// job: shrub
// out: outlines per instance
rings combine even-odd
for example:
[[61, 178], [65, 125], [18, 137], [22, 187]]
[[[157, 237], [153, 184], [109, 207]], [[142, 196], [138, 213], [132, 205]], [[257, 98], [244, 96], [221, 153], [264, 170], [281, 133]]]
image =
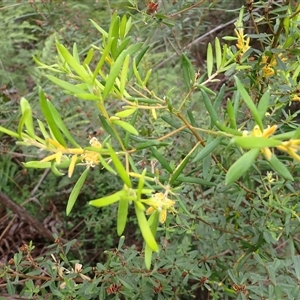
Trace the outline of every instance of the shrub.
[[[118, 180], [111, 193], [89, 201], [90, 206], [101, 208], [118, 204], [118, 210], [107, 222], [115, 221], [120, 240], [116, 249], [106, 250], [107, 260], [94, 266], [84, 267], [79, 260], [68, 260], [70, 250], [76, 258], [76, 241], [63, 245], [58, 237], [55, 246], [44, 258], [34, 259], [31, 254], [33, 245], [24, 245], [9, 263], [1, 268], [8, 292], [14, 295], [22, 277], [27, 279], [19, 294], [32, 298], [58, 297], [62, 299], [150, 299], [189, 299], [193, 297], [200, 299], [299, 299], [299, 270], [298, 241], [299, 215], [297, 183], [299, 166], [299, 128], [296, 122], [297, 112], [291, 112], [291, 103], [300, 100], [298, 93], [299, 19], [300, 6], [295, 7], [291, 4], [277, 4], [264, 15], [250, 1], [247, 8], [242, 8], [235, 23], [234, 36], [223, 36], [224, 42], [217, 38], [207, 46], [205, 70], [196, 71], [187, 53], [181, 53], [181, 69], [174, 67], [176, 81], [180, 87], [177, 96], [166, 88], [151, 86], [151, 71], [142, 61], [151, 61], [149, 46], [132, 39], [129, 34], [134, 23], [139, 28], [141, 15], [120, 16], [114, 11], [108, 30], [91, 21], [102, 36], [101, 45], [92, 45], [84, 58], [75, 43], [70, 52], [60, 41], [56, 40], [57, 64], [48, 65], [37, 59], [40, 68], [45, 70], [47, 78], [65, 92], [83, 101], [87, 101], [98, 113], [102, 132], [101, 139], [91, 135], [88, 146], [79, 143], [66, 125], [57, 107], [39, 89], [39, 101], [44, 120], [34, 120], [30, 102], [23, 98], [20, 103], [22, 115], [16, 132], [0, 126], [0, 131], [17, 139], [18, 145], [33, 147], [47, 153], [42, 159], [24, 163], [27, 168], [50, 169], [56, 175], [72, 177], [75, 169], [84, 168], [68, 199], [66, 214], [71, 214], [81, 190], [93, 168], [100, 168]], [[129, 237], [125, 230], [127, 218], [134, 218], [145, 245], [137, 241], [130, 245], [124, 243]], [[168, 23], [167, 16], [159, 13], [151, 17], [157, 8], [152, 1], [143, 15], [143, 20]], [[259, 20], [265, 20], [271, 34], [259, 32]], [[256, 33], [247, 34], [247, 25], [251, 23]], [[218, 85], [222, 77], [226, 79], [226, 84]], [[259, 47], [255, 47], [253, 40], [258, 40]]]

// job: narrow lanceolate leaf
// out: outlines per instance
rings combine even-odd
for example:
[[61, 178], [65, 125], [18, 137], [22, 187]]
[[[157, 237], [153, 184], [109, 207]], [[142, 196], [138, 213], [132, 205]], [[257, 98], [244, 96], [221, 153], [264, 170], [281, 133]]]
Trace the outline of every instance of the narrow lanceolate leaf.
[[134, 108], [132, 108], [126, 109], [115, 114], [117, 117], [121, 118], [125, 118], [133, 114], [137, 109], [136, 107]]
[[96, 199], [89, 201], [89, 205], [91, 205], [97, 207], [102, 207], [107, 206], [114, 203], [118, 201], [123, 197], [125, 193], [124, 190], [121, 190], [111, 195]]
[[213, 56], [213, 52], [211, 43], [209, 43], [207, 49], [207, 69], [208, 77], [210, 77], [212, 75], [214, 59]]
[[150, 149], [153, 155], [158, 161], [166, 171], [172, 174], [173, 172], [173, 171], [166, 159], [164, 158], [160, 152], [155, 149], [157, 148], [151, 147], [150, 148]]
[[265, 116], [265, 112], [266, 114], [269, 105], [270, 95], [270, 90], [267, 90], [262, 96], [258, 104], [258, 105], [257, 109], [261, 119], [263, 119]]
[[238, 77], [234, 76], [236, 83], [237, 88], [242, 98], [248, 107], [254, 119], [261, 130], [262, 132], [263, 130], [263, 126], [262, 119], [256, 107], [256, 106], [248, 93], [241, 82]]
[[225, 182], [225, 184], [229, 184], [234, 182], [240, 178], [251, 166], [254, 162], [259, 153], [260, 149], [252, 149], [246, 153], [235, 162], [229, 169], [226, 175]]
[[158, 246], [153, 235], [143, 210], [141, 210], [138, 206], [136, 202], [135, 205], [135, 210], [139, 226], [143, 237], [146, 243], [152, 251], [158, 251]]
[[129, 177], [126, 170], [113, 149], [110, 144], [107, 144], [107, 147], [109, 151], [111, 158], [118, 174], [124, 183], [127, 187], [131, 188], [132, 185]]
[[193, 66], [191, 62], [187, 56], [183, 53], [182, 56], [182, 62], [183, 78], [186, 86], [189, 90], [193, 85], [195, 80], [195, 71]]
[[218, 71], [221, 67], [222, 61], [222, 52], [220, 42], [218, 38], [216, 36], [215, 41], [215, 45], [216, 61], [216, 65]]
[[119, 55], [112, 67], [106, 81], [102, 96], [104, 100], [113, 89], [114, 87], [115, 80], [119, 74], [120, 71], [123, 65], [125, 59], [127, 55], [130, 55], [139, 50], [142, 44], [134, 44], [129, 47], [123, 52]]
[[33, 124], [32, 111], [31, 107], [29, 103], [26, 99], [22, 97], [20, 101], [21, 111], [22, 111], [22, 115], [24, 115], [26, 111], [26, 116], [24, 119], [24, 123], [26, 128], [29, 135], [33, 138], [35, 137], [34, 128]]
[[66, 147], [66, 143], [54, 119], [50, 109], [49, 110], [48, 102], [49, 102], [46, 98], [41, 88], [39, 91], [39, 93], [40, 105], [44, 116], [47, 122], [52, 133], [55, 138], [62, 146]]
[[194, 163], [203, 159], [208, 155], [213, 152], [213, 151], [221, 142], [223, 137], [218, 137], [214, 139], [203, 148], [196, 156], [193, 160], [192, 162]]
[[124, 121], [118, 120], [113, 120], [112, 123], [121, 127], [126, 131], [130, 133], [131, 134], [135, 135], [139, 135], [138, 131], [130, 124]]
[[124, 197], [122, 197], [119, 202], [118, 210], [117, 229], [117, 233], [120, 237], [124, 231], [126, 224], [127, 220], [128, 210], [129, 200]]
[[80, 88], [75, 85], [69, 83], [65, 81], [61, 80], [54, 76], [50, 75], [46, 75], [47, 78], [54, 83], [59, 86], [75, 95], [78, 94], [86, 94], [86, 91]]
[[232, 139], [233, 142], [243, 148], [251, 149], [252, 148], [258, 148], [271, 147], [275, 147], [283, 143], [281, 141], [269, 138], [261, 137], [254, 137], [248, 136], [250, 137], [236, 137]]
[[234, 129], [237, 129], [237, 127], [235, 113], [234, 108], [230, 99], [228, 99], [227, 104], [227, 112], [229, 119], [230, 123], [230, 127]]
[[145, 177], [147, 169], [144, 169], [139, 180], [138, 186], [136, 194], [137, 194], [137, 200], [140, 200], [141, 198], [141, 196], [143, 189], [145, 181]]
[[1, 126], [0, 127], [0, 132], [4, 133], [11, 136], [15, 138], [19, 138], [19, 134], [10, 130], [7, 129]]
[[120, 94], [123, 96], [125, 89], [125, 87], [127, 82], [127, 78], [129, 63], [130, 57], [131, 56], [127, 55], [124, 61], [121, 73], [120, 82], [120, 88], [119, 86]]
[[289, 180], [294, 181], [294, 179], [293, 177], [285, 165], [273, 154], [270, 160], [267, 160], [269, 164], [270, 164], [273, 169], [286, 179]]
[[187, 164], [190, 158], [191, 154], [191, 153], [187, 155], [186, 156], [175, 169], [171, 177], [169, 182], [171, 183], [169, 184], [173, 184], [174, 182], [182, 172], [185, 167]]
[[[77, 59], [73, 57], [65, 47], [57, 41], [56, 44], [57, 49], [68, 64], [77, 74], [79, 76], [85, 81], [88, 81], [89, 77], [89, 75], [85, 69], [84, 68], [77, 60], [79, 60], [78, 56]], [[77, 47], [73, 48], [75, 56], [79, 54], [77, 53], [76, 55], [76, 48]]]
[[[148, 223], [150, 227], [152, 233], [155, 238], [156, 234], [156, 233], [159, 221], [159, 215], [158, 211], [154, 211], [156, 212], [153, 212], [148, 220]], [[145, 249], [145, 264], [147, 269], [150, 269], [151, 267], [152, 256], [153, 252], [151, 248], [146, 244]]]
[[75, 185], [69, 197], [66, 210], [66, 215], [68, 216], [70, 213], [73, 207], [74, 206], [81, 189], [85, 181], [89, 171], [89, 168], [86, 168], [84, 172], [83, 172], [78, 180]]
[[80, 148], [80, 147], [74, 139], [65, 125], [59, 113], [51, 102], [49, 100], [48, 105], [49, 109], [57, 125], [61, 131], [71, 144], [75, 147]]

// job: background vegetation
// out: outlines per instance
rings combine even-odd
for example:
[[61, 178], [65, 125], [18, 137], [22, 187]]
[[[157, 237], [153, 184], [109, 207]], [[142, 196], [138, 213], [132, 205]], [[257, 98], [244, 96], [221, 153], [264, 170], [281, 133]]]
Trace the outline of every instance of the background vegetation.
[[[176, 131], [187, 119], [189, 126], [202, 129], [198, 133], [208, 147], [200, 160], [198, 149], [182, 171], [183, 180], [173, 185], [177, 194], [174, 214], [169, 214], [165, 223], [159, 227], [156, 237], [160, 245], [160, 251], [153, 254], [151, 270], [145, 267], [143, 242], [133, 209], [129, 210], [127, 228], [120, 239], [117, 235], [117, 206], [113, 205], [96, 209], [86, 204], [90, 200], [112, 194], [122, 188], [123, 182], [104, 169], [95, 168], [90, 172], [70, 216], [65, 214], [68, 198], [83, 169], [76, 168], [72, 177], [57, 177], [47, 169], [26, 169], [22, 163], [43, 158], [44, 154], [33, 147], [19, 147], [11, 136], [1, 133], [0, 180], [0, 191], [20, 207], [15, 210], [2, 203], [0, 207], [0, 293], [2, 298], [20, 295], [27, 299], [299, 299], [300, 262], [299, 257], [299, 216], [298, 193], [299, 161], [296, 145], [293, 153], [271, 148], [282, 165], [273, 165], [261, 154], [251, 160], [247, 171], [240, 168], [240, 176], [225, 186], [227, 170], [248, 151], [242, 144], [237, 145], [230, 140], [235, 135], [215, 127], [213, 114], [204, 95], [209, 98], [221, 122], [226, 128], [252, 131], [258, 120], [245, 99], [250, 95], [257, 110], [267, 112], [259, 115], [264, 127], [277, 125], [277, 133], [286, 135], [282, 139], [298, 140], [299, 60], [299, 7], [293, 2], [245, 1], [160, 1], [157, 10], [146, 1], [0, 1], [0, 50], [0, 125], [11, 130], [17, 130], [20, 117], [20, 98], [25, 97], [31, 105], [34, 117], [41, 119], [38, 86], [42, 87], [45, 94], [58, 109], [73, 136], [79, 144], [87, 144], [91, 135], [102, 140], [106, 133], [91, 102], [83, 101], [59, 87], [45, 77], [50, 71], [38, 68], [32, 57], [50, 66], [57, 62], [56, 40], [71, 51], [75, 42], [82, 60], [86, 57], [91, 44], [101, 46], [102, 34], [89, 22], [90, 18], [108, 31], [114, 9], [121, 16], [126, 14], [132, 17], [131, 43], [143, 42], [149, 48], [138, 68], [143, 79], [150, 68], [152, 72], [146, 88], [161, 99], [170, 99], [171, 107], [178, 107], [188, 94], [188, 100], [181, 112], [184, 118], [180, 120], [168, 110], [158, 112], [156, 121], [150, 112], [141, 111], [136, 125], [141, 137], [146, 139], [159, 138], [175, 131], [165, 146], [157, 149], [174, 171], [195, 145], [196, 134], [186, 128]], [[220, 73], [214, 65], [215, 77], [209, 76], [210, 57], [207, 52], [209, 41], [215, 54], [216, 37], [230, 49], [226, 57], [233, 57], [234, 66]], [[161, 173], [159, 179], [168, 178], [165, 165], [147, 149], [133, 154], [138, 170], [157, 168]], [[32, 225], [25, 214], [36, 218], [45, 230], [56, 234], [52, 240]], [[196, 74], [196, 83], [205, 87], [193, 89], [184, 73], [192, 68]], [[108, 110], [114, 111], [121, 108], [119, 100], [111, 97], [108, 103]], [[270, 93], [266, 109], [259, 106], [267, 89]], [[242, 27], [247, 35], [238, 41], [234, 29]], [[226, 137], [214, 146], [214, 140], [222, 135]], [[244, 16], [239, 18], [240, 10], [245, 3]], [[239, 83], [247, 89], [245, 95]], [[248, 48], [247, 37], [252, 39]], [[184, 62], [192, 64], [186, 69]], [[242, 41], [240, 49], [236, 44]]]

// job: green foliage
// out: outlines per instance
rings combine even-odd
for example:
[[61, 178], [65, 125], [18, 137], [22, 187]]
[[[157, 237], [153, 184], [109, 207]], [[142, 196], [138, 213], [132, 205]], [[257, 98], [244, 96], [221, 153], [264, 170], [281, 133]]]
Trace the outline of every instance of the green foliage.
[[[37, 120], [31, 103], [23, 97], [20, 102], [21, 115], [14, 131], [2, 125], [0, 131], [18, 140], [17, 145], [35, 147], [37, 159], [24, 162], [26, 168], [50, 169], [60, 179], [66, 170], [72, 188], [66, 206], [66, 216], [78, 213], [78, 206], [88, 203], [93, 207], [92, 214], [99, 209], [103, 219], [116, 228], [120, 237], [118, 245], [113, 249], [112, 243], [105, 244], [105, 259], [94, 266], [85, 266], [83, 261], [69, 259], [77, 256], [78, 248], [75, 241], [61, 245], [58, 238], [56, 246], [42, 258], [31, 257], [32, 245], [23, 246], [10, 262], [1, 268], [1, 276], [5, 279], [8, 294], [14, 295], [20, 287], [20, 294], [29, 298], [92, 299], [192, 299], [299, 299], [299, 212], [298, 197], [300, 128], [297, 122], [297, 111], [290, 113], [290, 103], [300, 100], [298, 93], [299, 34], [300, 8], [288, 3], [269, 8], [269, 13], [262, 14], [260, 4], [240, 8], [234, 31], [222, 39], [217, 37], [207, 44], [204, 67], [198, 71], [185, 46], [181, 48], [177, 66], [172, 69], [162, 64], [157, 72], [151, 60], [158, 57], [165, 58], [156, 44], [161, 38], [162, 32], [152, 42], [148, 23], [157, 30], [163, 27], [168, 35], [171, 27], [183, 29], [186, 17], [193, 16], [202, 2], [190, 6], [184, 1], [178, 1], [173, 7], [167, 0], [156, 14], [149, 7], [141, 10], [136, 0], [130, 2], [136, 13], [130, 16], [114, 11], [108, 27], [91, 20], [101, 41], [83, 49], [77, 44], [67, 47], [59, 38], [55, 39], [57, 58], [55, 63], [48, 63], [36, 57], [36, 61], [48, 80], [75, 101], [99, 115], [91, 120], [102, 129], [100, 137], [90, 136], [88, 146], [84, 139], [78, 138], [71, 124], [65, 120], [57, 101], [50, 101], [43, 90], [39, 89], [39, 101], [42, 117]], [[97, 173], [96, 178], [114, 180], [102, 191], [95, 184], [95, 194], [87, 193], [81, 198], [91, 173], [98, 168], [109, 177]], [[152, 78], [162, 76], [162, 70], [171, 74], [162, 86], [153, 84]], [[262, 19], [267, 25], [270, 35], [260, 31]], [[134, 239], [130, 239], [128, 230], [134, 228]], [[91, 215], [86, 224], [89, 228], [95, 215]], [[22, 286], [17, 278], [27, 278]], [[165, 83], [173, 80], [174, 89]], [[142, 33], [143, 43], [135, 37]], [[218, 84], [224, 77], [228, 84]], [[251, 24], [255, 33], [247, 32]], [[175, 19], [178, 14], [183, 20]]]

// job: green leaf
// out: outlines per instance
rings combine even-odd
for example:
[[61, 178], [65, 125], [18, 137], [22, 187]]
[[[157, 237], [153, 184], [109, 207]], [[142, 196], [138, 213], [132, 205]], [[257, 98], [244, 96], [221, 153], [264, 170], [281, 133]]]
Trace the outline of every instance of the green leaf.
[[83, 62], [83, 65], [89, 65], [94, 55], [94, 49], [92, 48], [90, 48]]
[[119, 91], [120, 89], [120, 94], [123, 96], [125, 89], [125, 87], [127, 82], [127, 78], [129, 63], [130, 57], [131, 56], [127, 55], [124, 61], [124, 62], [121, 73], [120, 80], [120, 86]]
[[66, 211], [66, 212], [67, 217], [70, 213], [73, 207], [74, 206], [80, 191], [85, 181], [89, 171], [89, 168], [86, 168], [84, 172], [81, 175], [73, 188], [68, 200]]
[[117, 175], [116, 171], [112, 168], [110, 166], [100, 154], [99, 159], [100, 163], [106, 170], [115, 175]]
[[51, 161], [51, 170], [54, 175], [58, 176], [62, 176], [65, 174], [61, 172], [58, 170], [58, 169], [56, 165], [56, 162], [55, 161]]
[[222, 52], [220, 42], [218, 38], [216, 36], [215, 41], [215, 45], [216, 61], [216, 65], [218, 71], [221, 67], [222, 63]]
[[91, 19], [90, 20], [93, 25], [103, 36], [107, 38], [108, 37], [108, 33], [101, 27], [95, 22]]
[[89, 201], [89, 205], [91, 205], [97, 207], [102, 207], [107, 206], [116, 202], [120, 200], [122, 196], [123, 198], [126, 191], [122, 190], [111, 195], [96, 199]]
[[[149, 219], [148, 218], [148, 223], [150, 227], [152, 233], [154, 237], [155, 237], [159, 221], [159, 215], [158, 211], [154, 211], [151, 215]], [[149, 270], [151, 267], [152, 256], [153, 252], [151, 248], [146, 243], [145, 250], [145, 264], [147, 269]]]
[[56, 123], [56, 124], [61, 131], [68, 140], [74, 147], [81, 148], [79, 144], [77, 144], [77, 143], [72, 136], [64, 123], [59, 113], [54, 106], [49, 100], [47, 103], [50, 111]]
[[39, 90], [39, 94], [40, 104], [43, 114], [50, 128], [52, 133], [55, 138], [62, 146], [66, 147], [66, 143], [59, 129], [55, 120], [54, 119], [50, 109], [49, 110], [48, 102], [49, 102], [46, 98], [41, 88]]
[[234, 108], [232, 104], [230, 99], [228, 99], [227, 104], [227, 112], [229, 119], [230, 123], [230, 127], [236, 130], [237, 130], [237, 126], [236, 121]]
[[124, 39], [126, 31], [127, 18], [126, 15], [123, 15], [122, 19], [121, 20], [119, 30], [119, 34], [121, 39]]
[[213, 69], [214, 58], [213, 57], [213, 52], [211, 43], [209, 43], [207, 49], [207, 69], [208, 77], [211, 77]]
[[150, 149], [154, 157], [155, 157], [165, 170], [171, 174], [173, 173], [173, 171], [166, 159], [162, 156], [162, 154], [153, 147], [150, 147]]
[[51, 162], [46, 162], [34, 161], [30, 161], [22, 164], [27, 168], [44, 169], [52, 168], [51, 167]]
[[257, 107], [260, 118], [262, 119], [264, 118], [267, 111], [269, 105], [270, 95], [270, 90], [267, 90], [262, 96], [258, 104], [258, 107]]
[[127, 55], [130, 55], [134, 53], [139, 50], [142, 45], [142, 43], [138, 43], [140, 44], [135, 44], [131, 45], [128, 49], [121, 53], [117, 59], [114, 63], [106, 80], [106, 81], [102, 96], [104, 100], [112, 90], [115, 83], [115, 80], [119, 74], [119, 72], [123, 65], [125, 59]]
[[285, 165], [273, 154], [270, 160], [267, 160], [269, 164], [270, 164], [273, 169], [286, 179], [289, 180], [294, 181], [294, 179], [293, 177]]
[[274, 139], [262, 137], [256, 137], [249, 136], [245, 137], [234, 137], [232, 140], [233, 142], [243, 148], [249, 148], [247, 149], [258, 148], [271, 147], [275, 147], [281, 144], [282, 144], [282, 142]]
[[112, 120], [112, 123], [121, 127], [125, 130], [131, 134], [135, 135], [139, 135], [138, 131], [130, 124], [124, 121], [118, 120]]
[[147, 169], [144, 169], [139, 179], [139, 181], [137, 191], [137, 200], [141, 200], [141, 196], [145, 181], [145, 177]]
[[75, 85], [69, 83], [65, 81], [61, 80], [54, 76], [50, 75], [45, 75], [48, 79], [57, 85], [70, 92], [76, 95], [77, 94], [86, 94], [86, 91], [81, 89]]
[[186, 156], [175, 169], [176, 170], [174, 170], [169, 182], [170, 182], [171, 186], [174, 182], [182, 172], [185, 167], [187, 164], [190, 158], [191, 154], [187, 155]]
[[113, 138], [117, 140], [117, 138], [113, 130], [110, 125], [107, 121], [104, 116], [100, 115], [99, 114], [99, 118], [102, 125], [106, 132], [112, 136]]
[[229, 169], [226, 175], [225, 180], [225, 184], [229, 184], [234, 182], [240, 178], [251, 166], [254, 162], [259, 153], [260, 149], [259, 149], [254, 148], [247, 152], [236, 161]]
[[127, 187], [131, 188], [132, 185], [129, 177], [126, 170], [121, 162], [110, 144], [107, 144], [107, 147], [109, 151], [111, 158], [120, 177], [124, 183]]
[[182, 53], [182, 64], [183, 76], [185, 84], [188, 90], [189, 89], [193, 86], [193, 85], [195, 81], [195, 73], [194, 68], [191, 62], [187, 56], [185, 55], [187, 54]]
[[237, 87], [238, 90], [242, 98], [248, 107], [254, 119], [261, 130], [262, 132], [263, 130], [263, 125], [261, 116], [256, 107], [256, 106], [248, 93], [241, 82], [240, 81], [238, 77], [234, 76]]
[[21, 111], [22, 111], [22, 115], [26, 115], [24, 117], [24, 123], [28, 133], [30, 137], [35, 138], [34, 128], [33, 124], [32, 111], [31, 107], [29, 103], [26, 99], [22, 97], [20, 101]]
[[141, 210], [135, 200], [135, 210], [139, 226], [143, 237], [146, 243], [152, 251], [153, 251], [157, 252], [158, 250], [159, 249], [154, 237], [150, 228], [147, 220], [143, 210]]
[[[89, 81], [90, 76], [89, 75], [82, 65], [78, 62], [79, 60], [79, 58], [74, 58], [64, 46], [57, 41], [56, 40], [56, 45], [57, 49], [68, 64], [77, 74], [79, 76], [86, 82], [90, 82]], [[75, 56], [76, 54], [76, 46], [75, 48]]]
[[213, 151], [221, 142], [223, 138], [221, 136], [214, 139], [203, 148], [196, 156], [193, 160], [192, 163], [198, 162], [199, 161], [203, 159], [208, 155], [213, 152]]
[[0, 132], [1, 132], [8, 135], [14, 137], [14, 138], [18, 138], [21, 136], [17, 133], [12, 131], [1, 126], [0, 127]]
[[124, 231], [126, 224], [127, 220], [128, 210], [129, 200], [124, 197], [122, 197], [119, 202], [118, 210], [117, 229], [117, 233], [120, 237]]
[[134, 73], [134, 65], [136, 69], [137, 68], [141, 60], [149, 48], [151, 46], [145, 46], [147, 47], [143, 47], [139, 52], [137, 56], [135, 57], [134, 62], [134, 63], [130, 69], [128, 75], [128, 79], [129, 81], [132, 77]]
[[125, 118], [133, 114], [137, 109], [137, 107], [134, 108], [126, 109], [115, 114], [117, 117], [121, 118]]

